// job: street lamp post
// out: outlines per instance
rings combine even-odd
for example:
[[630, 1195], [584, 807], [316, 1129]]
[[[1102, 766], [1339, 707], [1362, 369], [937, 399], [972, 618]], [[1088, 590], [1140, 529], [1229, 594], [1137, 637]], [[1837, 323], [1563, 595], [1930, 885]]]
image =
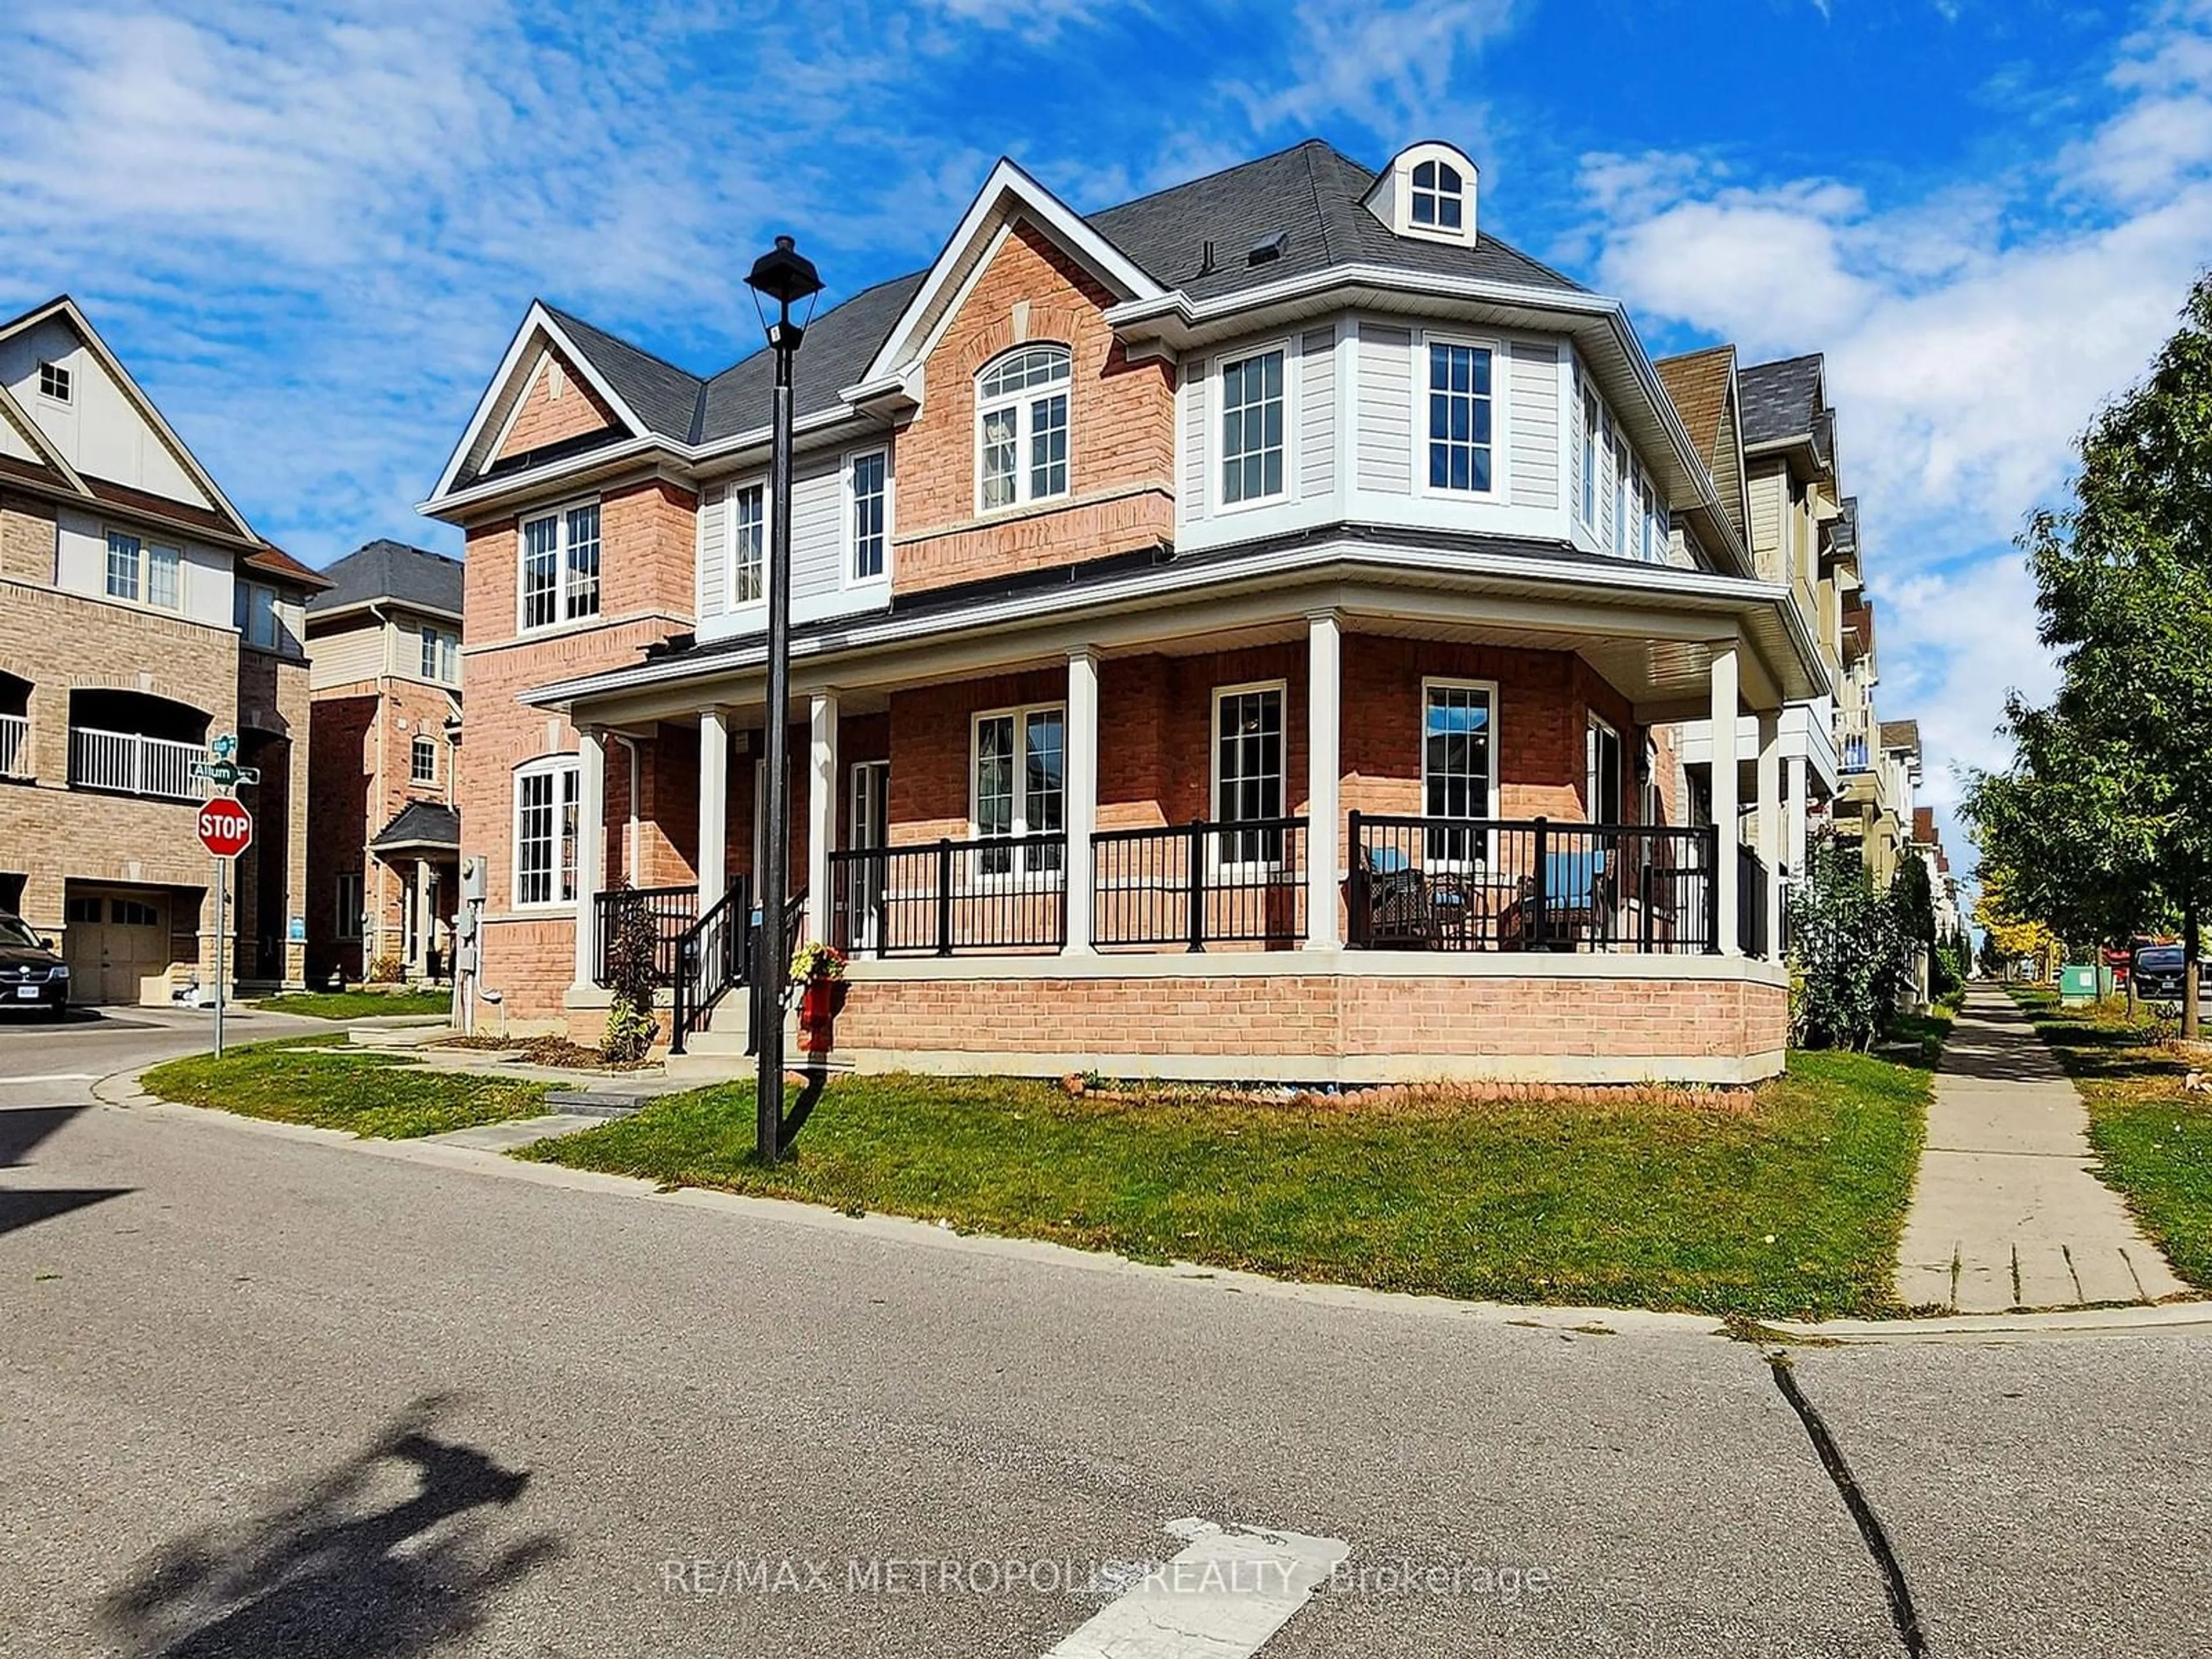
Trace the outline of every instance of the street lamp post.
[[[752, 1024], [757, 1047], [757, 1150], [763, 1162], [774, 1163], [782, 1156], [784, 1045], [782, 1027], [789, 827], [787, 769], [789, 685], [793, 367], [806, 325], [792, 318], [793, 306], [817, 295], [823, 286], [816, 270], [786, 234], [757, 261], [748, 276], [775, 358], [771, 510], [766, 591], [769, 623], [766, 698], [764, 823], [759, 881], [761, 922], [751, 963]], [[768, 321], [763, 301], [775, 301], [779, 315]]]

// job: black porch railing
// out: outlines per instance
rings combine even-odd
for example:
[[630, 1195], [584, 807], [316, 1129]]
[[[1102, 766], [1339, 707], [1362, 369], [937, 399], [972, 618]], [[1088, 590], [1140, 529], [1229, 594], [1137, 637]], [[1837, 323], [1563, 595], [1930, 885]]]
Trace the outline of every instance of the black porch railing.
[[1566, 951], [1703, 954], [1717, 951], [1717, 831], [1710, 826], [1678, 828], [1522, 820], [1374, 816], [1354, 811], [1349, 818], [1348, 942], [1353, 948], [1467, 951]]
[[675, 984], [682, 938], [698, 919], [698, 889], [688, 886], [641, 889], [625, 887], [599, 891], [594, 897], [597, 926], [594, 980], [602, 988], [612, 986], [613, 949], [626, 912], [641, 909], [652, 924], [655, 938], [653, 960], [654, 984], [665, 988]]
[[1094, 890], [1093, 943], [1100, 948], [1181, 946], [1194, 951], [1221, 943], [1286, 945], [1305, 938], [1307, 819], [1288, 817], [1233, 822], [1196, 820], [1184, 825], [1098, 832], [1093, 839]]
[[829, 856], [835, 903], [832, 945], [856, 956], [950, 955], [965, 951], [1059, 951], [1066, 942], [1066, 838], [1063, 833], [833, 851]]
[[716, 1003], [729, 991], [748, 982], [755, 927], [750, 878], [741, 875], [732, 879], [728, 891], [698, 917], [678, 938], [672, 1012], [671, 1052], [684, 1054], [687, 1038], [701, 1026]]
[[1740, 843], [1737, 848], [1738, 872], [1737, 941], [1739, 950], [1747, 957], [1763, 957], [1768, 955], [1768, 889], [1765, 864], [1753, 848]]

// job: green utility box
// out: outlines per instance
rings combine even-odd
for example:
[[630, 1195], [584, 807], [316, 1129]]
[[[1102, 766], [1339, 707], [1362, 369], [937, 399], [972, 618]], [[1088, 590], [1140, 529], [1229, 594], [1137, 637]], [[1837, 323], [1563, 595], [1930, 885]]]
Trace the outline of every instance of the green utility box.
[[2061, 970], [2059, 988], [2062, 1003], [2086, 1003], [2094, 1001], [2101, 993], [2109, 994], [2113, 988], [2110, 971], [2094, 964], [2065, 965]]

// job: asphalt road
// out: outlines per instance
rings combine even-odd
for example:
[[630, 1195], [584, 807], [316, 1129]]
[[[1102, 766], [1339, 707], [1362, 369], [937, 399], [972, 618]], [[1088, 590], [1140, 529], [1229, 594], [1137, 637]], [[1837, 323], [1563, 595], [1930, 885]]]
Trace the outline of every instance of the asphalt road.
[[[198, 1021], [0, 1029], [0, 1646], [22, 1655], [420, 1656], [1044, 1655], [1109, 1601], [1121, 1564], [1171, 1557], [1184, 1516], [1342, 1540], [1346, 1565], [1262, 1650], [1262, 1659], [1328, 1655], [1896, 1655], [1907, 1650], [1877, 1557], [1759, 1350], [1686, 1326], [1614, 1320], [1613, 1335], [1528, 1326], [1379, 1298], [1287, 1296], [767, 1206], [702, 1200], [436, 1153], [392, 1155], [179, 1110], [99, 1106], [83, 1079], [196, 1041]], [[1881, 1529], [1931, 1653], [2198, 1655], [2212, 1647], [2212, 1491], [2200, 1444], [2212, 1402], [2212, 1334], [1798, 1349], [1794, 1375]]]

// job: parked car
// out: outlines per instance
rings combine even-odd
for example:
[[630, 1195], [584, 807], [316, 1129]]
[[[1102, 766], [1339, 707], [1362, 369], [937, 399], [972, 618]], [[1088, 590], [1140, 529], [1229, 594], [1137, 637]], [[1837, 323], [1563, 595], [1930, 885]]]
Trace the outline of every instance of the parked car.
[[17, 916], [0, 911], [0, 1006], [43, 1009], [50, 1018], [59, 1019], [66, 1012], [70, 984], [70, 969], [49, 943]]
[[[2151, 1001], [2180, 1001], [2184, 994], [2185, 954], [2179, 944], [2141, 946], [2135, 954], [2133, 975], [2136, 997]], [[2198, 967], [2200, 993], [2212, 989], [2212, 961], [2200, 960]]]

